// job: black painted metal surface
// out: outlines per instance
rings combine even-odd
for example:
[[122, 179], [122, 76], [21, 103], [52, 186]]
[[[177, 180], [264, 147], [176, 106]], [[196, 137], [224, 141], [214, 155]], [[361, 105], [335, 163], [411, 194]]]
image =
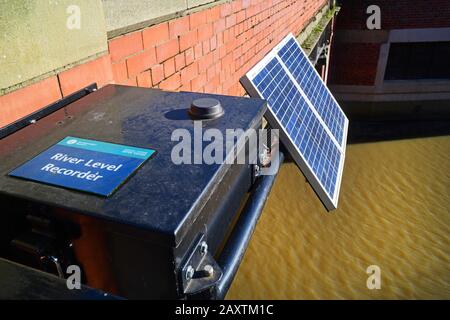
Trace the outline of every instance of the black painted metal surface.
[[[204, 96], [219, 99], [227, 115], [215, 120], [202, 122], [204, 128], [218, 128], [224, 135], [227, 128], [239, 128], [246, 129], [254, 127], [260, 122], [266, 108], [264, 100], [181, 92], [177, 93], [132, 87], [109, 85], [42, 119], [36, 123], [0, 140], [0, 194], [34, 201], [131, 226], [144, 230], [153, 238], [171, 245], [177, 245], [186, 233], [191, 223], [195, 219], [226, 171], [228, 166], [219, 164], [207, 165], [203, 164], [175, 165], [171, 160], [171, 149], [178, 141], [171, 141], [171, 135], [174, 129], [186, 129], [193, 135], [193, 122], [187, 112], [193, 100]], [[157, 149], [158, 154], [149, 161], [110, 198], [104, 198], [29, 181], [19, 180], [6, 175], [11, 170], [69, 135], [73, 136], [147, 148]]]
[[14, 300], [17, 299], [61, 300], [115, 300], [120, 298], [83, 285], [80, 289], [75, 289], [71, 290], [67, 289], [66, 280], [60, 279], [52, 275], [2, 259], [0, 257], [0, 299]]
[[6, 126], [0, 129], [0, 139], [5, 137], [29, 125], [33, 124], [40, 119], [48, 115], [89, 94], [96, 90], [97, 90], [97, 85], [94, 83], [85, 88], [73, 93], [70, 95], [37, 111]]
[[[173, 130], [182, 129], [194, 136], [194, 122], [188, 112], [193, 100], [206, 97], [217, 99], [225, 111], [222, 117], [202, 122], [203, 130], [213, 128], [219, 130], [225, 137], [227, 129], [259, 129], [266, 106], [264, 100], [183, 92], [178, 93], [132, 87], [109, 85], [79, 100], [0, 140], [0, 210], [3, 214], [0, 226], [0, 256], [47, 272], [56, 273], [46, 264], [42, 264], [42, 257], [56, 257], [64, 265], [61, 272], [64, 277], [65, 265], [78, 264], [83, 272], [83, 283], [91, 287], [126, 298], [136, 299], [184, 298], [188, 296], [180, 282], [182, 270], [200, 234], [208, 244], [208, 254], [217, 255], [225, 242], [242, 203], [254, 180], [254, 168], [252, 164], [188, 164], [176, 165], [171, 158], [172, 148], [180, 142], [171, 140]], [[143, 165], [130, 179], [108, 198], [6, 176], [10, 171], [67, 136], [71, 136], [155, 149], [157, 154]], [[191, 139], [191, 161], [196, 153], [202, 153], [208, 142], [197, 148]], [[28, 247], [42, 247], [43, 250], [29, 252]]]

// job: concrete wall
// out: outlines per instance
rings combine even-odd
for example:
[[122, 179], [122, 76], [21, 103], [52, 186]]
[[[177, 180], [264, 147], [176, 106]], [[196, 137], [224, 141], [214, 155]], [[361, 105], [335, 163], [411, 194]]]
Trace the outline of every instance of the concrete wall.
[[129, 0], [125, 1], [121, 0], [102, 0], [104, 8], [107, 30], [109, 32], [125, 28], [127, 29], [137, 24], [163, 16], [175, 13], [187, 9], [186, 0]]
[[126, 0], [102, 0], [104, 7], [108, 36], [113, 37], [151, 25], [171, 17], [198, 6], [219, 1], [215, 0]]
[[[61, 0], [55, 1], [15, 0], [2, 0], [0, 6], [0, 94], [14, 88], [14, 86], [36, 77], [44, 77], [61, 68], [107, 51], [107, 42], [103, 15], [102, 4], [100, 0]], [[73, 11], [66, 12], [71, 4], [80, 7], [80, 29], [68, 29], [67, 22], [72, 16]]]

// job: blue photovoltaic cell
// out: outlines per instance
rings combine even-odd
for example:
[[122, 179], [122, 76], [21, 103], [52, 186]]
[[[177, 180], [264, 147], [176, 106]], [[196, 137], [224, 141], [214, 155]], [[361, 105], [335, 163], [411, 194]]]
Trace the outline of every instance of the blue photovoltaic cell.
[[280, 129], [282, 141], [328, 210], [336, 209], [337, 205], [345, 154], [345, 146], [348, 124], [348, 120], [292, 35], [289, 35], [279, 44], [261, 61], [240, 80], [251, 96], [257, 96], [267, 100], [269, 110], [267, 114], [269, 122], [273, 128]]
[[300, 47], [295, 39], [291, 38], [286, 43], [278, 52], [278, 55], [311, 102], [326, 125], [341, 147], [344, 142], [344, 134], [346, 118], [339, 106], [326, 88], [318, 74], [309, 62], [308, 58], [304, 55]]
[[307, 102], [283, 68], [280, 62], [274, 57], [254, 78], [252, 82], [264, 98], [268, 101], [269, 107], [275, 115], [315, 175], [330, 198], [334, 199], [336, 194], [341, 156], [340, 151], [322, 125]]

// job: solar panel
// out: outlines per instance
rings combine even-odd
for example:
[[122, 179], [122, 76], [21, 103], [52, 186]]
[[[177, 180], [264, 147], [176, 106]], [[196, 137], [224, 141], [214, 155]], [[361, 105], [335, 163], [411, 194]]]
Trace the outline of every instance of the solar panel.
[[338, 198], [345, 156], [345, 150], [348, 120], [293, 36], [289, 35], [240, 80], [250, 95], [267, 99], [269, 108], [266, 116], [272, 127], [279, 128], [282, 141], [328, 210], [337, 208]]

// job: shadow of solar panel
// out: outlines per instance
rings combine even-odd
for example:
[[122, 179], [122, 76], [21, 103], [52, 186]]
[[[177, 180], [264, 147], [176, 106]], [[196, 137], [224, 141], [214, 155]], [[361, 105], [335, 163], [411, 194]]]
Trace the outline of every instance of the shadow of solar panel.
[[[327, 209], [332, 210], [337, 207], [340, 184], [345, 156], [345, 149], [348, 121], [339, 106], [330, 102], [333, 98], [321, 80], [317, 81], [312, 75], [310, 68], [298, 69], [295, 64], [301, 62], [304, 55], [302, 51], [298, 52], [290, 40], [294, 38], [290, 34], [262, 60], [240, 80], [250, 95], [267, 99], [269, 108], [266, 116], [271, 126], [280, 129], [280, 136], [282, 141]], [[295, 67], [299, 78], [303, 71], [309, 79], [302, 82], [304, 86], [315, 86], [316, 90], [308, 88], [310, 99], [305, 90], [290, 71], [279, 52], [284, 48], [285, 61], [292, 60], [291, 67]], [[305, 67], [309, 62], [302, 62]], [[312, 101], [318, 104], [317, 108]]]

